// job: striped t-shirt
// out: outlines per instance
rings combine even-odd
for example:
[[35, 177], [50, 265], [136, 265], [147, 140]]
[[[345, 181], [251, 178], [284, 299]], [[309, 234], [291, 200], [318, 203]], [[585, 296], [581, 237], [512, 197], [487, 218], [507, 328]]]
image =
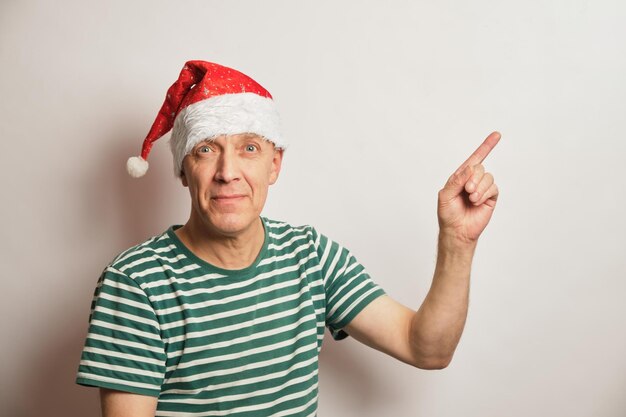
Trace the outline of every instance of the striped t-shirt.
[[93, 300], [88, 333], [77, 376], [77, 383], [158, 397], [157, 416], [312, 416], [316, 413], [318, 389], [318, 356], [326, 326], [336, 340], [346, 336], [342, 329], [368, 304], [383, 293], [349, 251], [308, 226], [297, 227], [263, 218], [265, 232], [264, 245], [253, 265], [241, 270], [224, 270], [201, 260], [182, 244], [174, 232], [175, 227], [119, 255], [104, 271], [98, 283]]

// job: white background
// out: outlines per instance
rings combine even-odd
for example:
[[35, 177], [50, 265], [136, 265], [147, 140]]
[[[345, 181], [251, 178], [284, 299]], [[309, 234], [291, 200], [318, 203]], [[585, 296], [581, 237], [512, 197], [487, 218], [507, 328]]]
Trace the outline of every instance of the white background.
[[125, 159], [138, 151], [169, 87], [187, 59], [203, 59], [228, 65], [252, 76], [274, 95], [282, 115], [285, 133], [291, 142], [279, 183], [272, 188], [265, 215], [297, 224], [309, 223], [351, 249], [392, 297], [417, 309], [428, 289], [435, 262], [437, 190], [492, 129], [502, 131], [503, 139], [485, 162], [502, 192], [492, 221], [481, 238], [474, 261], [470, 309], [466, 329], [451, 366], [443, 371], [414, 370], [351, 340], [339, 343], [326, 339], [321, 364], [320, 416], [374, 416], [463, 417], [518, 416], [626, 416], [626, 274], [625, 245], [626, 6], [618, 0], [479, 1], [326, 1], [306, 2], [284, 1], [2, 1], [0, 5], [0, 115], [2, 187], [1, 292], [1, 416], [98, 416], [97, 391], [72, 384], [86, 332], [90, 301], [99, 272], [116, 253], [187, 218], [189, 207], [187, 192], [174, 178], [166, 137], [154, 146], [147, 176], [137, 181], [125, 175]]

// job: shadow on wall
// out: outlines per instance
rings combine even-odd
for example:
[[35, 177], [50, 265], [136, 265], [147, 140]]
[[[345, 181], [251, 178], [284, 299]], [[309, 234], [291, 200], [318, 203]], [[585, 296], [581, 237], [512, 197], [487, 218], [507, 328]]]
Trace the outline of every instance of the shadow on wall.
[[[84, 388], [74, 384], [80, 354], [84, 341], [87, 320], [85, 316], [78, 317], [66, 311], [51, 311], [49, 318], [55, 325], [48, 334], [40, 335], [42, 342], [35, 355], [22, 375], [25, 386], [17, 391], [21, 394], [21, 398], [12, 398], [6, 416], [17, 417], [49, 416], [54, 417], [97, 417], [101, 416], [97, 389]], [[80, 305], [85, 305], [84, 301], [79, 299]]]
[[[129, 178], [125, 169], [125, 162], [128, 157], [137, 153], [139, 145], [134, 141], [126, 146], [111, 149], [110, 154], [101, 155], [97, 165], [93, 164], [88, 171], [76, 174], [80, 181], [76, 190], [78, 207], [71, 207], [76, 214], [73, 227], [80, 232], [75, 236], [67, 236], [79, 249], [79, 253], [68, 253], [58, 262], [66, 264], [65, 274], [73, 274], [64, 282], [76, 284], [70, 288], [59, 288], [59, 302], [50, 305], [51, 309], [48, 313], [46, 333], [31, 337], [39, 342], [39, 346], [33, 347], [30, 361], [23, 369], [20, 377], [19, 398], [15, 397], [2, 406], [2, 415], [9, 417], [55, 416], [72, 417], [100, 417], [98, 389], [79, 386], [74, 383], [87, 329], [90, 302], [101, 270], [112, 258], [111, 254], [115, 254], [164, 230], [163, 225], [173, 221], [167, 207], [163, 205], [164, 184], [176, 185], [172, 178], [169, 150], [162, 151], [147, 176], [138, 181]], [[127, 144], [131, 129], [123, 129], [110, 143]]]
[[[377, 362], [381, 362], [379, 356], [383, 354], [367, 347], [350, 338], [340, 341], [334, 341], [327, 331], [325, 335], [322, 352], [320, 356], [320, 388], [319, 411], [320, 415], [343, 415], [347, 416], [394, 415], [389, 413], [393, 405], [406, 403], [406, 398], [402, 398], [402, 392], [396, 388], [403, 383], [397, 379], [398, 372], [394, 372], [394, 367], [408, 367], [390, 358], [381, 359], [383, 364], [387, 360], [390, 366], [384, 368], [384, 373], [377, 369]], [[419, 387], [414, 390], [419, 393]]]
[[82, 187], [85, 197], [84, 220], [88, 223], [95, 222], [99, 224], [98, 235], [93, 235], [94, 240], [104, 234], [117, 239], [115, 252], [117, 253], [143, 241], [150, 237], [162, 232], [175, 221], [186, 220], [187, 212], [184, 219], [177, 218], [180, 212], [177, 208], [187, 207], [189, 199], [186, 195], [186, 191], [172, 173], [172, 158], [166, 138], [160, 139], [155, 145], [150, 155], [150, 168], [144, 177], [137, 179], [130, 178], [126, 170], [126, 162], [129, 157], [137, 155], [140, 150], [141, 140], [128, 140], [129, 137], [141, 137], [126, 131], [116, 136], [123, 138], [114, 143], [124, 144], [102, 159], [98, 170], [94, 170], [90, 179]]

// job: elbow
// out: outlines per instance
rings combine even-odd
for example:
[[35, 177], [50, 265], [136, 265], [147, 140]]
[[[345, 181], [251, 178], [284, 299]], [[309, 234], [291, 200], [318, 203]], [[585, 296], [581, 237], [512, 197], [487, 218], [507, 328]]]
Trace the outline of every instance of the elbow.
[[430, 362], [422, 364], [417, 365], [418, 368], [424, 370], [442, 370], [448, 367], [449, 363], [450, 362], [445, 362], [441, 361], [443, 362]]
[[427, 370], [442, 370], [448, 367], [452, 360], [452, 355], [447, 357], [443, 357], [423, 358], [416, 360], [411, 364], [418, 369]]

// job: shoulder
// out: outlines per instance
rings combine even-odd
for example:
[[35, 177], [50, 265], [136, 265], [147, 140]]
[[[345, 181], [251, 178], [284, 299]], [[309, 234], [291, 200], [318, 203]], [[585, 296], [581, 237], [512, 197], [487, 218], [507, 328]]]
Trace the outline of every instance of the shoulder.
[[324, 252], [330, 250], [334, 251], [342, 247], [339, 244], [327, 236], [311, 225], [305, 225], [295, 226], [283, 221], [273, 220], [262, 217], [263, 221], [267, 229], [270, 240], [280, 245], [286, 246], [294, 242], [305, 240], [310, 243], [313, 248], [319, 252]]
[[267, 249], [275, 253], [299, 252], [306, 253], [315, 252], [319, 251], [320, 239], [320, 235], [316, 229], [310, 225], [301, 225], [297, 226], [281, 221], [263, 218], [263, 220], [266, 230], [269, 243]]
[[138, 265], [145, 263], [148, 260], [157, 257], [166, 256], [175, 250], [175, 245], [168, 233], [171, 228], [160, 234], [154, 236], [141, 243], [134, 246], [118, 254], [107, 266], [105, 270], [122, 273], [129, 275], [128, 272]]
[[291, 239], [314, 238], [318, 236], [318, 234], [314, 227], [309, 225], [303, 225], [295, 226], [283, 221], [274, 220], [263, 217], [262, 219], [267, 231], [268, 235], [272, 241], [276, 241], [283, 242]]

